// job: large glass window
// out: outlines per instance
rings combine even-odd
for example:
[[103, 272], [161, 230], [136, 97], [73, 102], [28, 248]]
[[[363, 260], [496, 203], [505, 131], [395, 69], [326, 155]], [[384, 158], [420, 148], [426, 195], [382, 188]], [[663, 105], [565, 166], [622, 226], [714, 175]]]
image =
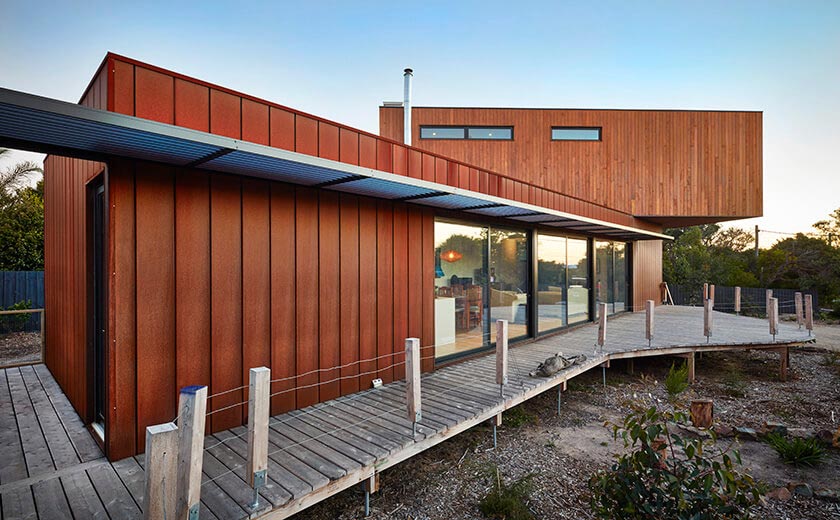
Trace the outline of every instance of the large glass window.
[[589, 286], [588, 247], [587, 240], [539, 234], [537, 248], [538, 271], [537, 296], [538, 331], [541, 333], [557, 329], [566, 325], [589, 320]]
[[568, 324], [567, 311], [568, 294], [567, 289], [567, 244], [566, 238], [540, 234], [538, 238], [537, 250], [538, 260], [538, 294], [537, 298], [538, 324], [538, 331], [541, 333], [562, 327]]
[[439, 358], [479, 349], [487, 345], [486, 322], [488, 315], [483, 294], [486, 278], [487, 250], [487, 229], [483, 227], [436, 221], [435, 226], [436, 263], [435, 284], [435, 355]]
[[596, 241], [596, 274], [595, 278], [596, 296], [596, 304], [606, 303], [608, 315], [626, 310], [626, 301], [627, 291], [626, 244], [617, 242], [605, 241]]
[[509, 340], [528, 336], [528, 294], [529, 290], [528, 263], [529, 258], [527, 234], [522, 231], [512, 231], [492, 229], [490, 235], [489, 292], [491, 341], [496, 342], [496, 331], [495, 320], [502, 319], [508, 321], [508, 332]]
[[572, 324], [589, 320], [589, 268], [588, 245], [586, 239], [579, 239], [569, 238], [567, 242], [567, 263], [568, 267], [567, 278], [568, 310], [568, 323]]
[[435, 269], [435, 354], [438, 359], [462, 354], [488, 347], [495, 341], [495, 320], [502, 319], [509, 321], [509, 340], [528, 336], [528, 306], [529, 266], [528, 233], [524, 231], [508, 230], [441, 221], [435, 221], [436, 264]]

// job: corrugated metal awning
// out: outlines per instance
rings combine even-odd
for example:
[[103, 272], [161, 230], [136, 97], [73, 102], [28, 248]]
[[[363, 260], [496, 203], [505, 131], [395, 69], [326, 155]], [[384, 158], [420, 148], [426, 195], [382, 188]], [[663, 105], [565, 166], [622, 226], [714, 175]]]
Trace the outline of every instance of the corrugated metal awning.
[[103, 160], [113, 157], [125, 157], [267, 179], [463, 212], [512, 220], [601, 235], [622, 240], [669, 239], [667, 235], [575, 215], [450, 186], [206, 133], [11, 90], [0, 88], [0, 143], [4, 146]]

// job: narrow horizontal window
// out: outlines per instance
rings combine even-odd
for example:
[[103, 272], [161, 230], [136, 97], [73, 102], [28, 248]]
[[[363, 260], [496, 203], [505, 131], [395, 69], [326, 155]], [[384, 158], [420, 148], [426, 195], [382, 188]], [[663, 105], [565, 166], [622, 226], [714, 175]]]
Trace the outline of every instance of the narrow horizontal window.
[[421, 127], [420, 137], [423, 139], [465, 139], [465, 127]]
[[513, 140], [513, 127], [484, 127], [462, 126], [442, 126], [438, 127], [428, 126], [422, 126], [420, 129], [420, 139], [442, 139], [495, 140]]
[[584, 141], [601, 141], [601, 127], [553, 127], [551, 131], [551, 140]]
[[511, 140], [513, 131], [511, 127], [497, 127], [493, 128], [469, 127], [468, 130], [468, 139], [490, 139]]

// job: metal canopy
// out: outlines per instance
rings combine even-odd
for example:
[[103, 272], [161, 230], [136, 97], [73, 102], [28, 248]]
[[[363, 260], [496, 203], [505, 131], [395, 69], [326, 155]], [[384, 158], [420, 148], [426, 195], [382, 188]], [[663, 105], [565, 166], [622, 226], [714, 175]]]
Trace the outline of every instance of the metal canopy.
[[11, 90], [0, 88], [0, 144], [10, 147], [104, 160], [114, 157], [122, 157], [159, 162], [176, 166], [191, 167], [238, 175], [256, 177], [343, 192], [523, 222], [537, 223], [562, 229], [587, 232], [627, 240], [672, 239], [666, 235], [553, 210], [454, 187], [206, 133]]

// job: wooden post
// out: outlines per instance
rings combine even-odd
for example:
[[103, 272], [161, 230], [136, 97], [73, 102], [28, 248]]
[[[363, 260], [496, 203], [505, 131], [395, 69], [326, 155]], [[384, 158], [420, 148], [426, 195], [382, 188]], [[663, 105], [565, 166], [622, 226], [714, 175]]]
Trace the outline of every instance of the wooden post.
[[647, 300], [645, 304], [646, 316], [646, 339], [648, 340], [649, 346], [653, 338], [654, 332], [654, 309], [655, 309], [653, 300]]
[[813, 328], [813, 300], [811, 294], [804, 294], [805, 312], [805, 326], [809, 333], [809, 337]]
[[796, 318], [799, 329], [801, 329], [804, 322], [803, 303], [802, 292], [795, 292], [795, 306]]
[[778, 349], [780, 357], [779, 376], [781, 381], [787, 381], [788, 372], [789, 366], [789, 351], [788, 347], [783, 347]]
[[713, 423], [713, 401], [708, 399], [700, 399], [696, 400], [692, 400], [690, 406], [690, 416], [693, 425], [698, 428], [710, 428]]
[[705, 301], [709, 299], [709, 284], [704, 282], [703, 287], [703, 301]]
[[259, 489], [265, 486], [267, 480], [270, 394], [270, 369], [263, 367], [249, 369], [248, 443], [247, 467], [248, 483], [254, 490], [254, 507], [258, 507]]
[[420, 354], [420, 340], [417, 338], [407, 338], [405, 344], [406, 395], [408, 419], [416, 423], [422, 419], [421, 400]]
[[735, 294], [734, 311], [737, 314], [739, 314], [741, 310], [741, 287], [737, 286], [734, 289]]
[[711, 300], [706, 300], [704, 303], [704, 334], [707, 338], [707, 343], [712, 335], [713, 323], [712, 311], [711, 304]]
[[770, 304], [768, 316], [769, 328], [770, 333], [773, 337], [775, 342], [775, 337], [777, 333], [777, 326], [778, 304], [778, 299], [774, 297], [770, 299]]
[[715, 286], [716, 285], [712, 284], [709, 287], [709, 299], [711, 300], [712, 304], [711, 303], [712, 308], [714, 308], [715, 294]]
[[766, 316], [769, 316], [770, 303], [770, 299], [773, 297], [773, 293], [772, 289], [767, 289], [766, 292], [766, 306], [765, 308], [766, 312]]
[[179, 396], [178, 424], [177, 483], [176, 516], [180, 520], [187, 520], [197, 518], [200, 506], [200, 499], [204, 440], [205, 432], [207, 386], [188, 386], [181, 389]]
[[597, 342], [603, 351], [605, 343], [606, 335], [607, 313], [607, 304], [602, 302], [599, 306], [599, 319], [598, 338]]
[[500, 387], [500, 395], [503, 395], [503, 387], [508, 381], [508, 320], [496, 320], [496, 382]]
[[44, 363], [46, 362], [45, 357], [45, 309], [41, 309], [40, 314], [40, 343], [41, 351], [40, 362]]
[[163, 424], [146, 427], [146, 439], [144, 501], [144, 520], [160, 520], [176, 518], [176, 486], [178, 459], [178, 427], [172, 422]]

